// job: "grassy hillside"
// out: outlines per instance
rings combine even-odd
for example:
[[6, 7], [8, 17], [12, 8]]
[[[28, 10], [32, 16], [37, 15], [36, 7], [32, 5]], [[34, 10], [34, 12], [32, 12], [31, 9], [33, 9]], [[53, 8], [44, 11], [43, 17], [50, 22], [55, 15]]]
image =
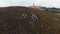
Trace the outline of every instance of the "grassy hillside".
[[56, 15], [57, 14], [49, 14], [41, 10], [34, 8], [22, 7], [16, 6], [18, 7], [15, 6], [13, 7], [1, 7], [0, 10], [0, 34], [60, 34], [60, 16]]

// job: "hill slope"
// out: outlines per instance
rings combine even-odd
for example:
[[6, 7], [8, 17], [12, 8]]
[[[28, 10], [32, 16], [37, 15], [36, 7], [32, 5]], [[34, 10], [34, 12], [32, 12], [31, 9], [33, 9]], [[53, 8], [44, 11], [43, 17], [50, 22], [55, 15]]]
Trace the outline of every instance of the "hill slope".
[[17, 7], [19, 6], [15, 7], [4, 7], [0, 8], [0, 34], [60, 34], [60, 19], [58, 15], [52, 14], [48, 14], [41, 10], [35, 8], [21, 7]]

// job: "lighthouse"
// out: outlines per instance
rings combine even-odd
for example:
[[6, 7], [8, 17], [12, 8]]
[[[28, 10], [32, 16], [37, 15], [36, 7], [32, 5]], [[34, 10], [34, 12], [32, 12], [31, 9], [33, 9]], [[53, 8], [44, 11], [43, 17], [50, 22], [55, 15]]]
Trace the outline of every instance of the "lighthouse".
[[35, 6], [35, 3], [33, 3], [33, 6]]
[[31, 3], [33, 4], [29, 7], [33, 8], [37, 8], [36, 7], [35, 3]]

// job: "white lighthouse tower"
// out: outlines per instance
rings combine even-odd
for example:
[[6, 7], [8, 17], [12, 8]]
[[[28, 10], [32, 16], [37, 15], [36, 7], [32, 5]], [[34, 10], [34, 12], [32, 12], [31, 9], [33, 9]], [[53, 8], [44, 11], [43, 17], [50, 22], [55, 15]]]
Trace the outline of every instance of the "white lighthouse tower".
[[36, 8], [36, 6], [34, 2], [30, 7], [32, 8]]

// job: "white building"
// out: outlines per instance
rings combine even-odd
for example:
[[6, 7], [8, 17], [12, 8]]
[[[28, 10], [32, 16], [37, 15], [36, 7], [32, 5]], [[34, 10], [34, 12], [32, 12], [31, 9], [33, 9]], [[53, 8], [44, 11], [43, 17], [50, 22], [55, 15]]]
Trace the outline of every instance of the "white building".
[[43, 9], [39, 6], [36, 6], [34, 2], [32, 6], [30, 6], [28, 7], [35, 8], [40, 9], [41, 10], [45, 10]]

